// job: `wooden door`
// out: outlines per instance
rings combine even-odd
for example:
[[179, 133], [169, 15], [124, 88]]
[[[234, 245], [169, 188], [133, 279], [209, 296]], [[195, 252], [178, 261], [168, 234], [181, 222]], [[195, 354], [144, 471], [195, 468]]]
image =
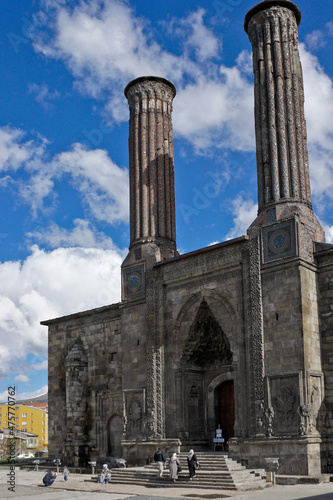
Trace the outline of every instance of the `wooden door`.
[[219, 390], [220, 414], [220, 424], [222, 431], [222, 436], [225, 440], [225, 444], [227, 443], [228, 439], [234, 436], [235, 405], [234, 404], [234, 384], [233, 379], [222, 384]]

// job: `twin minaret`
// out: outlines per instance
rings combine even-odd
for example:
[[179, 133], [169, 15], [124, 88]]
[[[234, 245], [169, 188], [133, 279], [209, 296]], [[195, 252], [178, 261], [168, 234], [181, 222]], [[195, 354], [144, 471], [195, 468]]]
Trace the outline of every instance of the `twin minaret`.
[[[244, 27], [252, 44], [254, 80], [256, 149], [258, 186], [258, 216], [248, 231], [250, 237], [258, 235], [265, 224], [294, 218], [296, 222], [290, 231], [297, 231], [296, 226], [302, 224], [311, 235], [311, 240], [322, 241], [325, 235], [312, 210], [308, 158], [306, 125], [304, 113], [304, 93], [302, 69], [298, 49], [298, 26], [301, 20], [301, 14], [297, 6], [288, 0], [265, 0], [255, 6], [246, 14]], [[130, 108], [129, 134], [130, 208], [130, 242], [129, 253], [123, 264], [123, 299], [135, 298], [144, 292], [144, 275], [156, 262], [176, 256], [174, 169], [172, 122], [172, 103], [176, 93], [175, 85], [163, 78], [149, 76], [135, 79], [126, 86], [125, 93]], [[310, 255], [308, 249], [302, 257]]]
[[140, 297], [144, 292], [146, 271], [151, 268], [156, 262], [177, 256], [176, 241], [175, 208], [174, 164], [174, 154], [172, 120], [173, 100], [176, 94], [175, 86], [169, 81], [159, 77], [149, 76], [135, 79], [128, 84], [125, 89], [125, 95], [128, 101], [130, 110], [129, 131], [129, 165], [130, 187], [130, 242], [129, 253], [122, 266], [122, 300]]

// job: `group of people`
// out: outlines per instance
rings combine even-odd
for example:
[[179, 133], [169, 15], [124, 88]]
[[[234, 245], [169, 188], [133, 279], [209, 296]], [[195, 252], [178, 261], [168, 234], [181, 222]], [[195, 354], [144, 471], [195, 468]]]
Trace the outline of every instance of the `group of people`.
[[[50, 470], [51, 471], [47, 472], [43, 478], [43, 484], [46, 486], [51, 486], [54, 482], [57, 477], [57, 472]], [[68, 481], [69, 471], [67, 467], [68, 466], [64, 466], [63, 472], [64, 480], [64, 481]]]
[[[169, 467], [170, 477], [175, 483], [178, 478], [179, 473], [182, 471], [180, 463], [176, 453], [173, 453], [169, 461]], [[158, 465], [158, 469], [157, 478], [162, 478], [164, 468], [166, 465], [166, 457], [162, 449], [159, 447], [154, 456], [154, 460]], [[189, 471], [189, 480], [192, 481], [198, 467], [198, 462], [195, 454], [192, 448], [188, 454], [187, 458], [187, 462]]]
[[108, 484], [111, 479], [111, 472], [107, 464], [104, 464], [100, 475], [99, 480], [98, 482]]

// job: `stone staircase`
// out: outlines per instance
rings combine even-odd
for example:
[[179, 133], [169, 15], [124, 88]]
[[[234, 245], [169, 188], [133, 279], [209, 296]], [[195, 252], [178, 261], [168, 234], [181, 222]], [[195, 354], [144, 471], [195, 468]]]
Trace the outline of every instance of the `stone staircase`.
[[112, 483], [133, 484], [154, 487], [184, 487], [188, 488], [238, 490], [261, 489], [267, 486], [265, 478], [265, 471], [261, 470], [247, 469], [237, 462], [229, 458], [226, 453], [210, 452], [197, 452], [196, 455], [201, 468], [197, 471], [193, 481], [189, 481], [187, 461], [187, 454], [183, 453], [178, 455], [182, 469], [176, 482], [172, 482], [169, 476], [168, 464], [164, 471], [163, 476], [160, 480], [156, 477], [157, 471], [157, 464], [152, 464], [142, 467], [132, 467], [117, 469], [112, 469]]

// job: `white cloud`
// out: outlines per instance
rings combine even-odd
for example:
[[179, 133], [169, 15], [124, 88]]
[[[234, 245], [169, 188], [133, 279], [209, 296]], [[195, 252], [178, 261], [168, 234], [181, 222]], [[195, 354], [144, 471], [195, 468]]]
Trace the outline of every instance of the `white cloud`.
[[31, 142], [21, 143], [24, 136], [24, 132], [18, 129], [7, 126], [7, 127], [0, 127], [0, 171], [17, 170], [21, 166], [23, 162], [27, 161], [32, 156]]
[[37, 371], [46, 370], [47, 370], [48, 366], [48, 360], [45, 360], [41, 362], [34, 365], [32, 365], [32, 368]]
[[333, 196], [333, 125], [332, 117], [333, 115], [333, 84], [332, 80], [325, 72], [321, 66], [316, 56], [307, 51], [304, 45], [301, 44], [300, 49], [301, 56], [304, 75], [305, 99], [305, 110], [307, 123], [308, 139], [308, 143], [310, 162], [311, 188], [316, 207], [319, 212], [326, 211], [331, 211]]
[[75, 144], [71, 151], [62, 153], [56, 156], [53, 162], [53, 166], [56, 171], [66, 172], [70, 173], [74, 181], [75, 188], [79, 191], [85, 203], [88, 205], [91, 212], [96, 219], [113, 223], [117, 221], [124, 221], [128, 220], [129, 203], [129, 191], [128, 170], [117, 166], [109, 157], [106, 151], [98, 149], [96, 150], [88, 150], [80, 144]]
[[49, 110], [53, 108], [52, 101], [60, 97], [59, 91], [55, 90], [52, 93], [44, 82], [43, 84], [31, 83], [28, 88], [30, 93], [34, 94], [36, 100], [44, 109]]
[[7, 262], [0, 264], [0, 363], [2, 375], [12, 372], [16, 373], [21, 371], [19, 360], [23, 360], [31, 352], [45, 357], [47, 353], [47, 327], [40, 325], [40, 321], [118, 302], [120, 298], [120, 267], [123, 257], [118, 250], [111, 250], [72, 248], [59, 248], [48, 253], [34, 246], [32, 254], [23, 263], [17, 262]]
[[[14, 183], [17, 187], [22, 200], [31, 208], [32, 214], [36, 217], [39, 211], [48, 211], [53, 209], [56, 201], [56, 192], [54, 188], [54, 183], [69, 175], [73, 186], [80, 195], [84, 205], [88, 208], [91, 216], [100, 221], [105, 221], [112, 224], [128, 220], [129, 204], [129, 193], [128, 170], [117, 166], [111, 159], [106, 151], [99, 149], [91, 150], [79, 143], [73, 145], [70, 151], [59, 153], [50, 160], [48, 155], [46, 139], [42, 138], [38, 140], [23, 143], [24, 132], [10, 127], [0, 128], [0, 157], [2, 170], [9, 173], [0, 183], [4, 187], [10, 182]], [[28, 176], [24, 180], [15, 178], [13, 171], [23, 167]]]
[[156, 74], [163, 76], [173, 74], [177, 79], [182, 73], [181, 62], [179, 58], [163, 50], [150, 38], [148, 25], [146, 21], [140, 18], [136, 18], [126, 3], [116, 0], [107, 0], [103, 2], [93, 0], [88, 3], [82, 2], [71, 11], [69, 7], [60, 6], [57, 12], [55, 35], [53, 39], [45, 41], [41, 35], [34, 40], [34, 48], [48, 57], [62, 58], [74, 76], [78, 79], [77, 84], [91, 95], [96, 96], [104, 89], [109, 88], [111, 82], [126, 83], [131, 79], [142, 74]]
[[179, 90], [174, 106], [174, 127], [175, 133], [188, 140], [198, 151], [207, 149], [212, 146], [234, 150], [247, 151], [254, 149], [253, 99], [253, 87], [241, 73], [237, 67], [229, 68], [221, 65], [220, 70], [221, 76], [214, 79], [203, 78]]
[[74, 229], [67, 229], [59, 227], [55, 222], [51, 223], [49, 227], [34, 231], [27, 234], [27, 237], [32, 240], [41, 244], [46, 244], [49, 248], [66, 247], [99, 248], [106, 250], [117, 250], [111, 238], [106, 235], [102, 232], [97, 231], [87, 220], [77, 219], [73, 219]]
[[316, 30], [306, 35], [305, 39], [307, 45], [310, 50], [315, 50], [319, 48], [323, 47], [326, 45], [327, 41], [325, 38], [325, 34], [320, 30]]
[[231, 211], [233, 215], [233, 226], [227, 235], [226, 239], [232, 239], [240, 236], [246, 234], [246, 232], [251, 223], [254, 221], [257, 215], [257, 211], [258, 207], [256, 202], [255, 204], [252, 199], [245, 199], [241, 193], [231, 202]]
[[25, 375], [21, 374], [19, 375], [14, 377], [14, 380], [20, 382], [25, 383], [25, 384], [29, 383], [30, 379]]
[[204, 24], [203, 18], [205, 14], [205, 10], [201, 8], [196, 11], [189, 14], [186, 18], [179, 21], [181, 28], [176, 31], [176, 34], [180, 35], [185, 38], [185, 47], [189, 49], [194, 49], [195, 55], [197, 60], [202, 63], [204, 61], [218, 56], [221, 43], [215, 36]]

